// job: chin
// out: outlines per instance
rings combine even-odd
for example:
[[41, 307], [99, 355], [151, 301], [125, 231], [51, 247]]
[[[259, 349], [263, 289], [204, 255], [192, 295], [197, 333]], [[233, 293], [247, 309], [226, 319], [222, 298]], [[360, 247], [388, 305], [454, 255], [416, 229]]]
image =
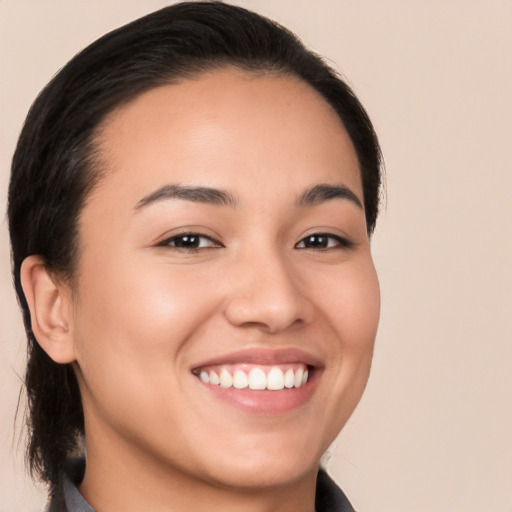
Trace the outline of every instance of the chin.
[[316, 474], [322, 456], [330, 443], [326, 443], [316, 447], [314, 445], [319, 443], [313, 441], [308, 443], [303, 440], [299, 442], [295, 442], [292, 435], [288, 434], [277, 437], [273, 440], [265, 439], [250, 445], [243, 446], [236, 449], [218, 453], [214, 460], [213, 471], [210, 471], [210, 478], [223, 486], [232, 487], [249, 491], [264, 488], [281, 487], [293, 484], [299, 481], [307, 475]]
[[314, 460], [306, 461], [301, 457], [295, 456], [287, 459], [283, 458], [267, 457], [263, 461], [264, 453], [262, 457], [258, 457], [258, 460], [248, 460], [241, 463], [230, 464], [226, 467], [218, 466], [213, 477], [217, 483], [226, 487], [230, 487], [249, 492], [263, 489], [282, 488], [294, 484], [313, 472], [317, 473], [319, 462], [319, 458], [315, 458]]

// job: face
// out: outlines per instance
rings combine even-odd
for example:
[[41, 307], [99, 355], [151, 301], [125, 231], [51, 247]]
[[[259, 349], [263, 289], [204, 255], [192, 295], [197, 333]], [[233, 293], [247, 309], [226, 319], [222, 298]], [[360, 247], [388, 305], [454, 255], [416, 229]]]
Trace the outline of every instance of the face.
[[315, 470], [321, 456], [347, 420], [361, 396], [368, 377], [379, 312], [379, 289], [368, 242], [357, 158], [348, 135], [331, 107], [309, 86], [294, 78], [223, 70], [192, 80], [151, 90], [110, 115], [99, 136], [102, 165], [107, 174], [91, 194], [79, 220], [81, 249], [73, 302], [73, 338], [77, 372], [84, 405], [89, 458], [123, 454], [122, 460], [204, 481], [246, 487], [283, 483]]

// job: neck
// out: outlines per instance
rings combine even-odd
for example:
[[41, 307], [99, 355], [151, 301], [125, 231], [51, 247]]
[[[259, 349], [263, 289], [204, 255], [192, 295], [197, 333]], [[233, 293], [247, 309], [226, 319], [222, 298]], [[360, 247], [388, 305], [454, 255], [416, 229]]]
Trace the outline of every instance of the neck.
[[110, 444], [108, 448], [96, 449], [93, 440], [88, 440], [86, 472], [80, 490], [84, 497], [96, 512], [110, 512], [118, 510], [129, 512], [148, 510], [155, 512], [172, 512], [177, 511], [198, 512], [208, 508], [209, 512], [302, 512], [314, 512], [317, 467], [313, 468], [294, 480], [283, 483], [266, 482], [255, 485], [235, 485], [203, 475], [191, 474], [182, 468], [174, 467], [166, 461], [161, 461], [144, 453], [136, 453], [131, 445], [130, 449]]

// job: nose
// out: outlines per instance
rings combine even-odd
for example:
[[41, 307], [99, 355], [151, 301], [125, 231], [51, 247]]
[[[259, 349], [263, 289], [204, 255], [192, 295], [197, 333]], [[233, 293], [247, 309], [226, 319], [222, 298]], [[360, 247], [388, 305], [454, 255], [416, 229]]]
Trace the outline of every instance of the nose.
[[276, 250], [271, 253], [253, 254], [237, 264], [238, 270], [233, 276], [233, 284], [231, 294], [225, 309], [225, 315], [229, 322], [235, 326], [254, 327], [272, 334], [281, 332], [293, 326], [304, 325], [310, 322], [313, 314], [313, 305], [307, 297], [298, 272], [278, 255]]

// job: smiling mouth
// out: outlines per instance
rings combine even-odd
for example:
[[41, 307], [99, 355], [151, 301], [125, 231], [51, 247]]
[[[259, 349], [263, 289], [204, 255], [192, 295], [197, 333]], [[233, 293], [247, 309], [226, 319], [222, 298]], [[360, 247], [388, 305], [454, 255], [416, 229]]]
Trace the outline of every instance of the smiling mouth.
[[296, 388], [300, 388], [306, 384], [312, 373], [312, 368], [303, 363], [292, 363], [276, 365], [260, 365], [245, 363], [240, 364], [224, 365], [220, 365], [198, 368], [193, 372], [203, 383], [221, 387], [227, 389], [231, 388], [238, 389], [279, 391]]

